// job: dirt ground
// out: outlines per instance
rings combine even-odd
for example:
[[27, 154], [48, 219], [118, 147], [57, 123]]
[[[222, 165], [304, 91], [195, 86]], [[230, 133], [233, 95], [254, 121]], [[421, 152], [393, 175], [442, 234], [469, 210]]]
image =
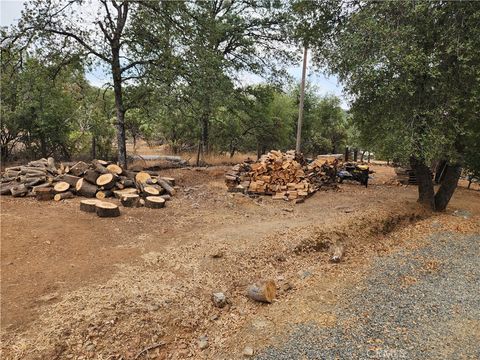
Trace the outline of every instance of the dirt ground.
[[[31, 199], [1, 198], [1, 311], [2, 359], [125, 359], [148, 358], [171, 359], [194, 358], [240, 359], [243, 346], [250, 344], [257, 348], [267, 345], [274, 334], [284, 332], [289, 324], [314, 318], [318, 323], [327, 324], [333, 321], [327, 310], [334, 305], [336, 289], [353, 283], [370, 256], [403, 244], [403, 238], [411, 232], [421, 232], [430, 227], [422, 223], [433, 218], [443, 226], [458, 231], [477, 231], [480, 215], [480, 192], [461, 188], [456, 193], [447, 214], [433, 215], [417, 207], [415, 187], [390, 185], [394, 173], [391, 167], [375, 166], [376, 173], [368, 188], [355, 184], [344, 184], [336, 191], [318, 192], [302, 204], [276, 202], [267, 197], [253, 199], [243, 195], [227, 193], [223, 181], [224, 168], [164, 170], [162, 174], [175, 177], [179, 186], [178, 194], [161, 210], [122, 208], [121, 218], [103, 219], [78, 211], [78, 198], [62, 202], [41, 203]], [[271, 305], [255, 304], [244, 296], [246, 286], [258, 278], [273, 278], [278, 286], [278, 301]], [[348, 248], [345, 262], [338, 266], [328, 262], [328, 245], [341, 241]], [[214, 291], [225, 292], [231, 303], [224, 309], [214, 308], [210, 299]], [[455, 209], [468, 210], [473, 216], [468, 219], [451, 216]], [[208, 348], [200, 349], [197, 339], [202, 336], [208, 337]]]

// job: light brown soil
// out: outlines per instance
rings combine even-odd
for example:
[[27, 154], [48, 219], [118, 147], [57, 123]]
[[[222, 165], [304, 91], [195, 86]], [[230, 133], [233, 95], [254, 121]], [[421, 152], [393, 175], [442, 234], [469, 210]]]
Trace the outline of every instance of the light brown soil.
[[[384, 244], [372, 244], [370, 237], [429, 215], [417, 208], [415, 187], [387, 186], [393, 175], [392, 168], [378, 165], [375, 179], [367, 189], [357, 184], [343, 184], [339, 191], [318, 192], [303, 204], [276, 202], [267, 197], [252, 199], [243, 195], [226, 193], [223, 181], [224, 168], [171, 170], [162, 172], [166, 176], [174, 176], [180, 186], [179, 194], [161, 210], [121, 208], [121, 218], [103, 219], [79, 211], [78, 199], [44, 203], [29, 199], [1, 198], [1, 221], [1, 315], [2, 347], [4, 358], [114, 358], [134, 358], [144, 347], [163, 341], [163, 345], [149, 352], [155, 358], [238, 358], [224, 354], [227, 349], [238, 350], [245, 342], [257, 338], [256, 346], [266, 342], [259, 334], [272, 323], [279, 328], [308, 317], [315, 311], [327, 314], [325, 310], [335, 302], [331, 290], [355, 279], [355, 261], [362, 261], [362, 253], [386, 251]], [[244, 297], [244, 288], [256, 278], [275, 278], [279, 287], [279, 302], [269, 307], [256, 304]], [[342, 276], [336, 266], [328, 263], [328, 253], [308, 250], [324, 242], [334, 242], [340, 240], [350, 245]], [[474, 212], [474, 221], [478, 221], [480, 192], [458, 189], [449, 210], [461, 208]], [[221, 310], [212, 307], [210, 295], [220, 289], [230, 298], [231, 305]], [[195, 340], [205, 334], [209, 337], [209, 348], [202, 353]], [[309, 283], [320, 277], [322, 280], [313, 293]], [[327, 323], [334, 320], [325, 315], [317, 320]], [[283, 290], [288, 282], [295, 290]], [[235, 333], [243, 334], [240, 342]], [[288, 306], [291, 300], [296, 306]]]

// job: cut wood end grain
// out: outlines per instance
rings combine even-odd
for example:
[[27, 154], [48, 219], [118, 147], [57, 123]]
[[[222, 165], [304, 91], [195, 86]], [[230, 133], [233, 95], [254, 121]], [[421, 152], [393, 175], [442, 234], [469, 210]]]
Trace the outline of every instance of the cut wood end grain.
[[66, 182], [62, 181], [55, 184], [54, 187], [55, 192], [59, 193], [67, 191], [70, 187], [70, 184]]
[[247, 296], [252, 299], [256, 301], [270, 303], [275, 299], [276, 295], [276, 283], [272, 280], [261, 280], [251, 285], [247, 289]]

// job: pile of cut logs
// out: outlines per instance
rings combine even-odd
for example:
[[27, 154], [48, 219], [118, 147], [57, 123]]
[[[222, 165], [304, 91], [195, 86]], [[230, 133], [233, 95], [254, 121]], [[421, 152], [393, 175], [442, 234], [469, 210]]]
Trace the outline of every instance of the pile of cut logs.
[[257, 162], [251, 163], [244, 163], [235, 165], [225, 174], [225, 179], [228, 191], [262, 195], [271, 195], [274, 200], [293, 200], [297, 202], [301, 202], [307, 197], [323, 187], [331, 186], [335, 184], [337, 161], [327, 161], [320, 159], [316, 159], [308, 163], [300, 156], [296, 155], [295, 151], [291, 150], [284, 153], [277, 151], [271, 151], [267, 154], [263, 155]]
[[120, 200], [121, 204], [126, 207], [134, 207], [143, 206], [151, 208], [162, 208], [165, 204], [175, 193], [175, 178], [161, 177], [157, 172], [145, 171], [136, 172], [126, 170], [116, 164], [102, 160], [94, 160], [88, 163], [82, 161], [75, 163], [61, 163], [58, 167], [53, 158], [32, 161], [25, 165], [6, 168], [0, 178], [0, 195], [11, 195], [15, 197], [31, 196], [39, 200], [53, 200], [57, 201], [72, 198], [76, 195], [97, 199], [93, 200], [82, 200], [80, 207], [83, 211], [95, 212], [100, 216], [119, 216], [118, 205], [100, 201], [110, 197], [115, 197]]

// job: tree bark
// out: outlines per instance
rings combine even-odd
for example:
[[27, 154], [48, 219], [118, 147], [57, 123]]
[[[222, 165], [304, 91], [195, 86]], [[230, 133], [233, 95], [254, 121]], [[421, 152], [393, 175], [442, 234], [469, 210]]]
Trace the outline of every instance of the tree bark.
[[117, 139], [118, 163], [125, 169], [127, 169], [126, 143], [125, 126], [125, 110], [123, 102], [122, 79], [120, 60], [120, 46], [112, 46], [112, 71], [115, 101], [117, 121], [116, 125], [117, 131]]
[[443, 173], [443, 179], [441, 183], [440, 187], [435, 195], [434, 199], [435, 203], [435, 211], [444, 211], [446, 208], [457, 186], [461, 173], [461, 165], [457, 163], [452, 165], [447, 165]]
[[426, 165], [422, 159], [418, 159], [414, 157], [411, 157], [410, 162], [412, 168], [415, 172], [419, 195], [418, 202], [428, 206], [433, 210], [435, 210], [434, 188], [430, 170]]

